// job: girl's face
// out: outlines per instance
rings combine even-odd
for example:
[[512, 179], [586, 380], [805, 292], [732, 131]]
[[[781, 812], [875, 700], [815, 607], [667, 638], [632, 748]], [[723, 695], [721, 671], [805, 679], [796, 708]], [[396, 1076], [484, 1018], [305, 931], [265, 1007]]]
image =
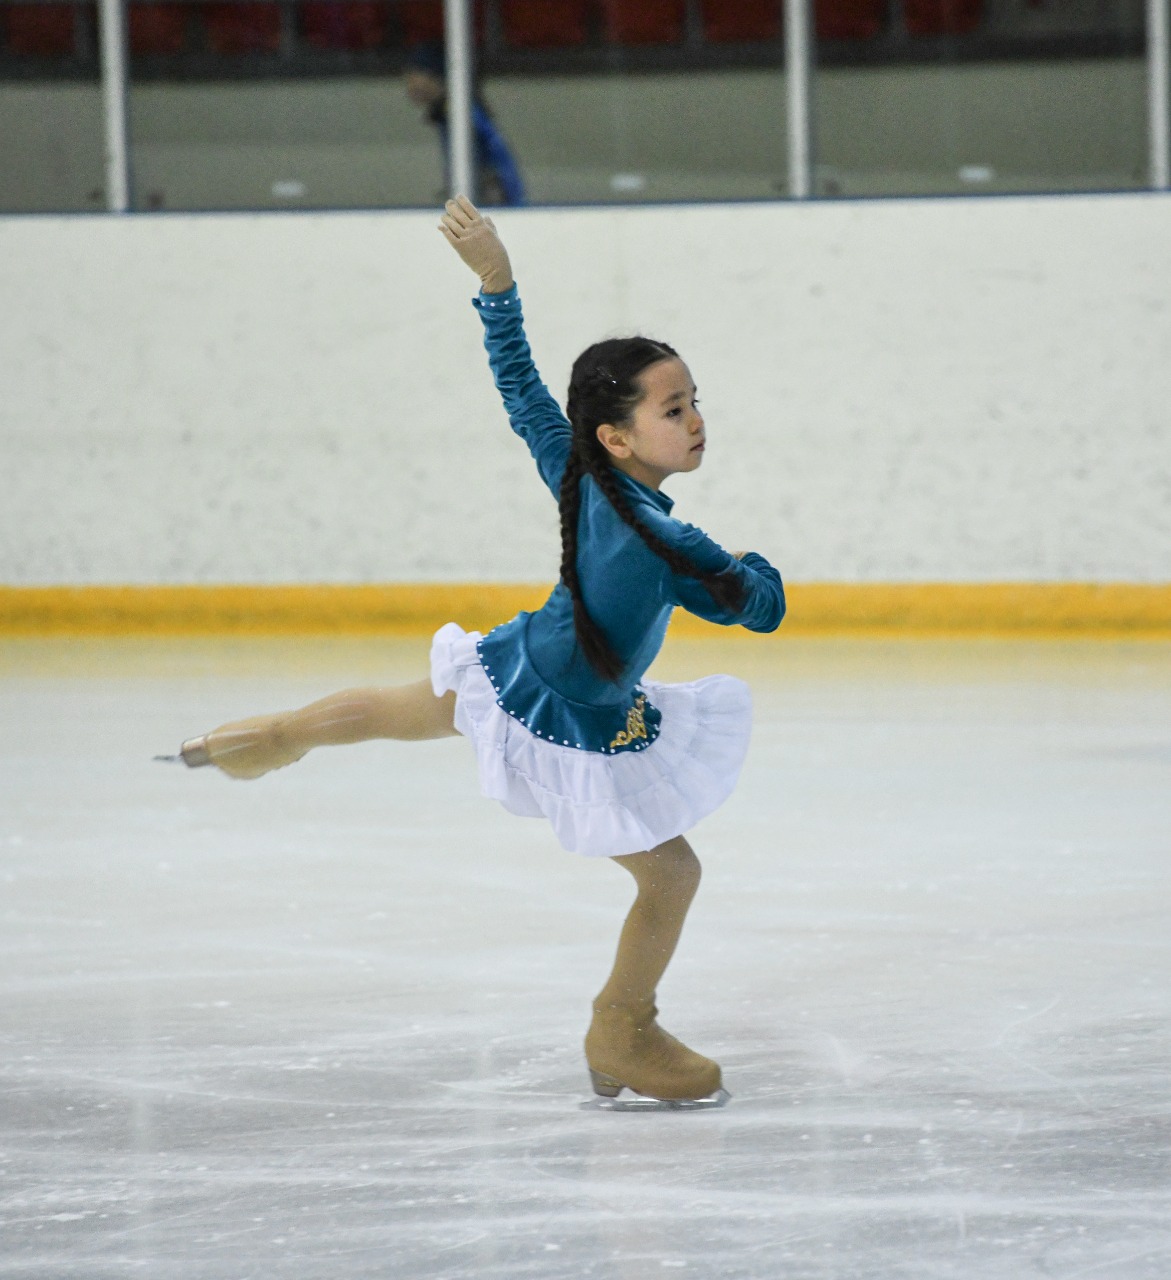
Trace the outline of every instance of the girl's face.
[[656, 362], [643, 371], [636, 380], [644, 392], [628, 423], [619, 427], [604, 423], [597, 430], [598, 437], [613, 459], [614, 465], [635, 479], [656, 490], [667, 477], [675, 473], [694, 471], [701, 465], [705, 443], [705, 425], [697, 407], [696, 388], [688, 368], [680, 359], [673, 357]]

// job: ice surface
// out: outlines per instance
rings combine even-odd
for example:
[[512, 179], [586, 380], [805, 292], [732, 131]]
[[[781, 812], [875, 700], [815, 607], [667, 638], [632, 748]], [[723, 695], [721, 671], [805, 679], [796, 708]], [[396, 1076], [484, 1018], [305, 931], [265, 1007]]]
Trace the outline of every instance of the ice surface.
[[5, 642], [0, 659], [0, 1276], [293, 1280], [362, 1277], [646, 1280], [660, 1275], [863, 1280], [1166, 1280], [1171, 1274], [1171, 928], [1171, 646], [1151, 643], [787, 642], [783, 636], [755, 644], [673, 643], [654, 674], [671, 680], [727, 669], [753, 684], [758, 728], [737, 795], [693, 835], [706, 877], [660, 999], [664, 1026], [721, 1061], [733, 1101], [720, 1111], [648, 1114], [582, 1111], [589, 1088], [580, 1046], [591, 996], [605, 977], [630, 888], [618, 867], [562, 854], [540, 822], [512, 818], [477, 795], [473, 758], [463, 741], [331, 748], [256, 783], [154, 763], [150, 757], [228, 718], [299, 703], [349, 684], [413, 678], [425, 669], [426, 642]]

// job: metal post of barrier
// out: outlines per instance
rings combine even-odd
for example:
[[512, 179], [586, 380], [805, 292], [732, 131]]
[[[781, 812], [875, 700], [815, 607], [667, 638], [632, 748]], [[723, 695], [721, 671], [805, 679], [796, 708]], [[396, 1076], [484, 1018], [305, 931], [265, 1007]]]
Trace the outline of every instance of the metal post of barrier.
[[470, 0], [444, 0], [447, 106], [448, 170], [451, 195], [463, 194], [475, 201], [476, 193], [472, 114], [473, 106], [473, 50]]
[[127, 212], [131, 207], [131, 192], [127, 100], [128, 94], [127, 77], [126, 0], [99, 0], [100, 49], [102, 92], [104, 108], [105, 186], [107, 210], [118, 213]]
[[784, 0], [784, 32], [787, 115], [789, 196], [794, 199], [807, 199], [812, 193], [812, 122], [811, 101], [812, 29], [810, 0]]
[[1171, 0], [1147, 0], [1146, 15], [1150, 188], [1157, 190], [1171, 190], [1171, 47]]

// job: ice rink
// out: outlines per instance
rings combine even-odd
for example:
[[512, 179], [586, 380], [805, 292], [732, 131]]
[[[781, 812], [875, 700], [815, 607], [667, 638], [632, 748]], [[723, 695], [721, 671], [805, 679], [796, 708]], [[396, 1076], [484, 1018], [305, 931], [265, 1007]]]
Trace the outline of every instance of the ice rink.
[[733, 1101], [721, 1112], [616, 1116], [591, 1110], [581, 1042], [632, 888], [618, 867], [562, 853], [541, 822], [513, 818], [478, 796], [471, 750], [462, 740], [328, 749], [255, 784], [153, 763], [151, 756], [227, 719], [301, 703], [349, 684], [394, 682], [424, 675], [427, 640], [9, 640], [0, 644], [0, 1273], [3, 1277], [300, 1280], [355, 1277], [645, 1280], [662, 1275], [777, 1280], [1168, 1280], [1171, 1268], [1171, 643], [788, 639], [727, 643], [673, 640], [652, 674], [676, 680], [724, 669], [751, 681], [758, 717], [749, 761], [735, 797], [692, 835], [706, 877], [659, 1000], [664, 1026], [721, 1063]]

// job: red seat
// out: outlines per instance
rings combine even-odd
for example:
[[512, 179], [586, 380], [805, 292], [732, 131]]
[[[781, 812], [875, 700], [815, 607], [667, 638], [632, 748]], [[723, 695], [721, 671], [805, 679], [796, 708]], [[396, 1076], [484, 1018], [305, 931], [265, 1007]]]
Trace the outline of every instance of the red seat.
[[434, 41], [442, 41], [444, 32], [444, 11], [443, 0], [403, 0], [397, 7], [397, 13], [405, 42], [409, 45]]
[[904, 0], [904, 14], [907, 31], [912, 35], [922, 36], [969, 33], [978, 26], [982, 17], [982, 0]]
[[884, 28], [886, 19], [886, 0], [815, 0], [815, 25], [818, 38], [832, 40], [859, 40], [875, 38]]
[[581, 45], [587, 42], [589, 6], [588, 0], [501, 0], [500, 13], [504, 38], [513, 48], [553, 48]]
[[174, 55], [182, 52], [186, 44], [188, 10], [185, 6], [177, 4], [144, 4], [130, 3], [128, 7], [128, 36], [131, 55]]
[[0, 12], [7, 15], [7, 49], [13, 54], [38, 57], [69, 57], [75, 52], [74, 9], [67, 5], [22, 5], [3, 6]]
[[350, 0], [344, 3], [330, 3], [326, 0], [312, 0], [301, 6], [301, 25], [306, 41], [315, 47], [324, 49], [363, 50], [379, 47], [385, 43], [387, 24], [386, 5], [375, 0]]
[[772, 41], [778, 37], [781, 27], [781, 0], [702, 0], [701, 11], [704, 39], [707, 43]]
[[229, 55], [278, 52], [280, 44], [280, 11], [277, 4], [264, 2], [206, 4], [201, 7], [209, 46], [216, 54]]
[[600, 0], [605, 38], [609, 43], [639, 45], [680, 43], [683, 39], [685, 11], [685, 0]]
[[[409, 46], [425, 42], [442, 42], [444, 37], [444, 9], [443, 0], [400, 0], [395, 6], [404, 41]], [[475, 0], [473, 7], [473, 33], [477, 43], [482, 42], [485, 22], [483, 0]]]

